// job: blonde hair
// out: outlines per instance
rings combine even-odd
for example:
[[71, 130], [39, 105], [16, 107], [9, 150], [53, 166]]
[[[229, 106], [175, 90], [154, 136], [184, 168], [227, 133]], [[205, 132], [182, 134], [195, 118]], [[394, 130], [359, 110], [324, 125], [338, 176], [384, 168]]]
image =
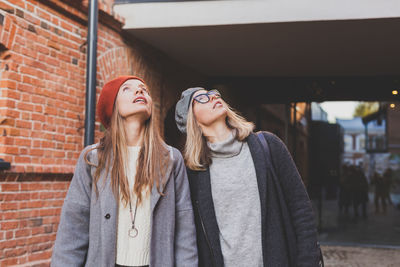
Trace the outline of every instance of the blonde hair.
[[[192, 102], [191, 102], [188, 113], [187, 122], [187, 135], [185, 147], [184, 152], [184, 156], [187, 167], [193, 170], [205, 170], [211, 163], [211, 157], [209, 148], [207, 144], [207, 139], [202, 133], [201, 129], [197, 122], [193, 113]], [[242, 141], [246, 139], [251, 133], [255, 127], [254, 123], [248, 121], [232, 108], [225, 102], [223, 101], [225, 107], [227, 111], [226, 116], [226, 123], [229, 128], [236, 130], [236, 140]]]
[[[122, 195], [121, 199], [126, 206], [131, 200], [131, 192], [126, 173], [128, 151], [126, 132], [123, 126], [123, 118], [119, 113], [114, 102], [113, 114], [112, 112], [110, 127], [106, 129], [103, 136], [97, 146], [87, 151], [85, 157], [86, 162], [91, 165], [97, 167], [93, 179], [93, 185], [98, 197], [99, 191], [97, 187], [97, 183], [100, 179], [101, 172], [105, 169], [105, 175], [107, 176], [111, 168], [111, 173], [110, 177], [112, 190], [117, 201], [117, 196]], [[141, 202], [143, 193], [147, 194], [151, 191], [153, 184], [155, 184], [159, 194], [163, 195], [161, 190], [163, 185], [167, 167], [170, 159], [167, 147], [160, 135], [152, 115], [150, 118], [145, 122], [143, 140], [138, 156], [133, 194], [136, 195], [139, 205]], [[97, 148], [98, 159], [98, 163], [96, 166], [87, 159], [88, 152]], [[104, 185], [106, 180], [104, 178]]]

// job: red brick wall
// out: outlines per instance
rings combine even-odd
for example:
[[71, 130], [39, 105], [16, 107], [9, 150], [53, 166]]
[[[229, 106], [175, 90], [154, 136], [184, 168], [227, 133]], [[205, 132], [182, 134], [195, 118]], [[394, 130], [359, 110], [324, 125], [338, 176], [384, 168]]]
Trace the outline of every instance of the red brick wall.
[[[87, 1], [75, 0], [68, 1], [48, 0], [0, 0], [0, 63], [0, 157], [11, 163], [11, 170], [0, 172], [0, 266], [25, 263], [29, 265], [39, 264], [48, 265], [58, 225], [60, 210], [79, 154], [83, 147], [85, 91]], [[104, 83], [113, 77], [124, 74], [135, 74], [144, 78], [150, 87], [156, 106], [154, 114], [158, 119], [162, 131], [166, 112], [170, 109], [178, 98], [180, 91], [201, 79], [197, 74], [173, 62], [162, 53], [134, 38], [129, 36], [121, 30], [123, 20], [111, 12], [112, 0], [103, 1], [99, 0], [98, 60], [97, 89], [99, 93]], [[96, 139], [100, 138], [99, 123], [96, 123]]]
[[2, 63], [2, 88], [1, 93], [2, 101], [7, 102], [1, 107], [0, 114], [5, 120], [2, 125], [3, 139], [1, 140], [4, 145], [0, 149], [0, 156], [12, 163], [12, 171], [19, 172], [72, 172], [74, 159], [82, 145], [78, 139], [79, 131], [83, 124], [84, 74], [85, 54], [79, 49], [84, 42], [86, 33], [84, 27], [75, 22], [69, 20], [66, 16], [52, 12], [45, 6], [40, 4], [34, 5], [27, 1], [10, 1], [7, 12], [3, 12], [5, 18], [2, 31], [2, 44], [6, 41], [4, 37], [15, 28], [15, 35], [8, 37], [8, 57]]
[[57, 177], [52, 175], [50, 180], [43, 181], [43, 175], [38, 176], [10, 175], [0, 184], [0, 207], [1, 211], [0, 220], [0, 266], [21, 265], [26, 263], [30, 266], [36, 265], [48, 267], [53, 245], [56, 235], [56, 229], [64, 198], [69, 184], [67, 176], [60, 175]]

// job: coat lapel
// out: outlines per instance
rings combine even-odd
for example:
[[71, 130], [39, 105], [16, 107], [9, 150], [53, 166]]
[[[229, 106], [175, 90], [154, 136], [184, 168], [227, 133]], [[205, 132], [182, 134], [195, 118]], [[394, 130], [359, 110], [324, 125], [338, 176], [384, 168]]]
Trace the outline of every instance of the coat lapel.
[[[157, 204], [160, 199], [161, 196], [159, 192], [155, 183], [154, 184], [151, 191], [150, 199], [151, 213], [153, 213], [155, 208]], [[165, 182], [165, 183], [162, 184], [160, 189], [162, 193], [167, 184], [169, 180], [171, 175], [170, 174], [165, 177], [167, 178]]]
[[251, 154], [254, 163], [257, 179], [258, 187], [260, 195], [261, 205], [262, 211], [264, 211], [266, 202], [267, 184], [267, 171], [266, 160], [264, 154], [263, 147], [256, 134], [252, 133], [249, 136], [247, 141]]
[[223, 259], [220, 242], [218, 224], [216, 218], [213, 200], [212, 195], [210, 179], [210, 172], [208, 167], [206, 171], [200, 171], [196, 172], [198, 177], [192, 180], [196, 180], [198, 190], [197, 193], [197, 201], [196, 205], [198, 206], [199, 214], [204, 225], [206, 232], [207, 237], [213, 249], [217, 254], [215, 256], [217, 261], [222, 263]]
[[[165, 174], [165, 180], [161, 186], [160, 190], [163, 192], [172, 174], [174, 162], [173, 151], [171, 147], [169, 145], [168, 148], [170, 155], [171, 160], [167, 170]], [[150, 202], [151, 209], [151, 213], [153, 213], [154, 209], [156, 206], [161, 196], [157, 188], [157, 187], [156, 183], [154, 183], [151, 191]]]
[[[97, 185], [99, 189], [100, 215], [102, 225], [100, 230], [101, 232], [102, 239], [101, 243], [105, 245], [101, 247], [103, 254], [108, 255], [102, 259], [105, 261], [105, 266], [110, 266], [115, 264], [116, 258], [116, 245], [118, 221], [118, 207], [119, 203], [117, 202], [111, 187], [111, 175], [109, 172], [104, 183], [104, 178], [99, 180]], [[105, 177], [102, 173], [100, 177]]]
[[151, 209], [151, 213], [153, 213], [154, 209], [160, 198], [160, 195], [157, 188], [156, 184], [154, 184], [152, 189], [151, 192], [150, 201]]
[[261, 210], [262, 232], [262, 240], [263, 250], [264, 266], [266, 263], [266, 257], [265, 253], [267, 245], [266, 241], [267, 213], [267, 188], [268, 190], [267, 181], [267, 168], [265, 156], [262, 144], [255, 133], [251, 133], [248, 138], [247, 141], [254, 164], [256, 173], [258, 186], [260, 197]]

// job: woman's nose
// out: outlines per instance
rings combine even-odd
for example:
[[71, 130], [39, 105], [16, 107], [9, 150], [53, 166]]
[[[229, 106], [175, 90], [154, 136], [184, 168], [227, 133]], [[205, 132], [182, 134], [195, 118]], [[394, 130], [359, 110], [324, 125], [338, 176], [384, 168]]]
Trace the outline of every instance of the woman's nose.
[[138, 94], [143, 94], [143, 89], [141, 88], [137, 88], [135, 91], [136, 96]]

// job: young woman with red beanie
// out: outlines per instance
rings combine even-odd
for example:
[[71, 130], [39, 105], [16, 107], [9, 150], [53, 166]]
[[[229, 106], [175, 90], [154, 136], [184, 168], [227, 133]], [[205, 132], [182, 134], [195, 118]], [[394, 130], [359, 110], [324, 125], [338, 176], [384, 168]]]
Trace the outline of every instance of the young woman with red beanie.
[[182, 157], [179, 151], [165, 144], [159, 134], [152, 115], [153, 105], [149, 89], [143, 80], [135, 76], [121, 76], [106, 83], [101, 92], [97, 108], [97, 114], [106, 130], [103, 137], [98, 144], [86, 147], [81, 153], [63, 206], [54, 249], [51, 266], [171, 266], [197, 266], [198, 262], [197, 255], [196, 236], [193, 213], [186, 171]]

